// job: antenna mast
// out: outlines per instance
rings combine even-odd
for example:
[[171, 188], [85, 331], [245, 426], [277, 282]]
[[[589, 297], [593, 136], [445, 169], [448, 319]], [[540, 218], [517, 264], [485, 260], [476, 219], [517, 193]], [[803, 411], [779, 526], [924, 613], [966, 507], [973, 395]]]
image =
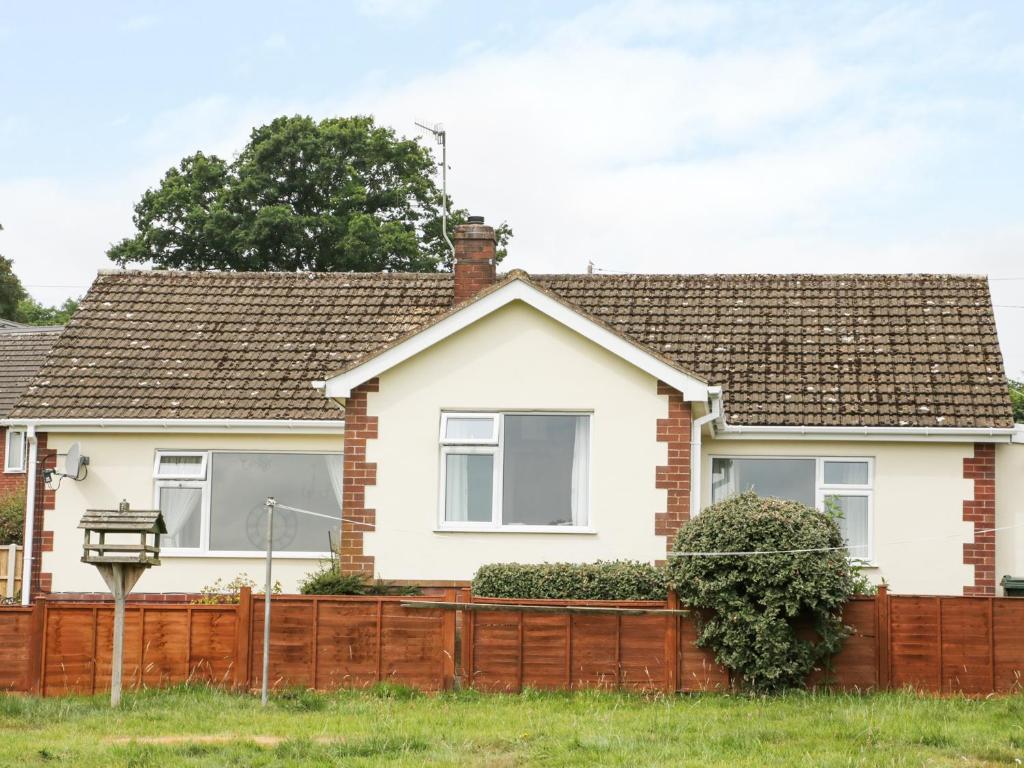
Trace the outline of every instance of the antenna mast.
[[441, 162], [442, 174], [442, 231], [443, 237], [454, 258], [454, 247], [448, 235], [447, 226], [448, 211], [447, 190], [446, 131], [441, 123], [437, 123], [432, 126], [428, 126], [415, 121], [415, 125], [431, 133], [442, 149], [442, 158]]

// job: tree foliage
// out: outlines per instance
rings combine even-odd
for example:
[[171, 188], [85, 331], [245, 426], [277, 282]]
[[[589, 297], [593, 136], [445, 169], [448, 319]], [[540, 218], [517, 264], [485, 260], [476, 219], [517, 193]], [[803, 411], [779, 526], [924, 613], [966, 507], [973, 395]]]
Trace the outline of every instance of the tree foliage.
[[[857, 592], [862, 581], [842, 548], [826, 551], [772, 555], [709, 557], [674, 557], [669, 564], [670, 579], [684, 604], [700, 610], [698, 645], [713, 649], [719, 663], [740, 674], [744, 685], [753, 691], [766, 692], [802, 686], [807, 675], [827, 658], [837, 652], [848, 632], [841, 619], [843, 605]], [[834, 517], [795, 502], [760, 497], [748, 491], [711, 506], [682, 528], [675, 543], [677, 552], [752, 552], [842, 547], [843, 540]], [[799, 635], [798, 627], [812, 627], [818, 634], [813, 641]]]
[[78, 307], [78, 300], [68, 299], [60, 306], [48, 307], [40, 303], [28, 295], [19, 278], [13, 271], [13, 261], [0, 255], [0, 318], [30, 325], [64, 325]]
[[1008, 379], [1008, 383], [1013, 411], [1013, 418], [1016, 423], [1024, 423], [1024, 381]]
[[14, 272], [12, 260], [0, 255], [0, 317], [17, 321], [19, 303], [23, 301], [27, 295], [20, 280]]
[[[111, 247], [107, 254], [117, 264], [151, 263], [160, 267], [195, 270], [430, 271], [450, 267], [450, 254], [442, 237], [440, 191], [435, 183], [436, 165], [430, 150], [414, 140], [397, 137], [392, 129], [376, 125], [370, 116], [330, 118], [318, 122], [307, 116], [280, 117], [252, 131], [249, 141], [232, 163], [198, 151], [167, 171], [158, 188], [147, 190], [134, 208], [137, 233]], [[500, 258], [512, 232], [505, 224], [497, 229]], [[450, 227], [465, 220], [466, 210], [451, 211]]]
[[17, 321], [31, 325], [47, 326], [52, 325], [63, 325], [67, 323], [79, 306], [79, 300], [70, 298], [66, 299], [60, 306], [45, 306], [28, 295], [18, 303], [16, 317]]

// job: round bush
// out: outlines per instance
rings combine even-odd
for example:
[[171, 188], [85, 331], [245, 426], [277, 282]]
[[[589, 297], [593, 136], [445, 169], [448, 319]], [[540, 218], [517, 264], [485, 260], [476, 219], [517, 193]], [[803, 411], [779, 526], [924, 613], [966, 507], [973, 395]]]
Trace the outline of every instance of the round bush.
[[[742, 685], [756, 692], [770, 692], [803, 685], [808, 674], [825, 658], [837, 652], [848, 632], [841, 619], [844, 604], [857, 592], [863, 581], [843, 548], [830, 551], [743, 556], [673, 556], [669, 564], [670, 580], [684, 604], [700, 610], [698, 644], [714, 651], [718, 662], [741, 676]], [[709, 507], [683, 527], [677, 537], [675, 552], [754, 552], [842, 547], [843, 541], [835, 518], [796, 502], [760, 497], [749, 491]], [[803, 631], [813, 627], [817, 635]]]

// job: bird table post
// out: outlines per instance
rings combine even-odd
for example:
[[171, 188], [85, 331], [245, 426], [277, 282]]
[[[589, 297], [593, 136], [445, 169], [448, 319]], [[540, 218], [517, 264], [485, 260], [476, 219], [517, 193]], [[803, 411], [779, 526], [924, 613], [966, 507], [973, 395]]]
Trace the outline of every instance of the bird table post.
[[[168, 532], [159, 510], [131, 510], [126, 500], [122, 501], [117, 510], [87, 510], [78, 527], [84, 530], [84, 545], [82, 561], [96, 566], [114, 598], [113, 648], [111, 674], [111, 706], [118, 707], [121, 696], [125, 612], [126, 597], [146, 569], [159, 564], [160, 535]], [[93, 533], [98, 534], [98, 540], [93, 540]]]

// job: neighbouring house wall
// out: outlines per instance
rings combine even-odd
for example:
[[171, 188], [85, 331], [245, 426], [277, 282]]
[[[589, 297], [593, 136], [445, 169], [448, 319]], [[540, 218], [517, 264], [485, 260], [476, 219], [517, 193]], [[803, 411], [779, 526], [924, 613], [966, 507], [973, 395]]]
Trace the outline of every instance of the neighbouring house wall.
[[[292, 452], [341, 452], [342, 435], [232, 434], [50, 433], [48, 446], [62, 456], [73, 442], [80, 442], [83, 454], [90, 458], [87, 478], [80, 482], [64, 478], [55, 497], [55, 508], [45, 512], [44, 530], [52, 531], [52, 551], [44, 552], [41, 560], [43, 572], [52, 574], [52, 591], [57, 592], [107, 592], [106, 587], [93, 566], [81, 563], [83, 534], [76, 526], [86, 508], [113, 508], [124, 498], [133, 508], [150, 509], [154, 504], [153, 459], [157, 450], [207, 450], [214, 449]], [[260, 585], [264, 579], [264, 559], [248, 557], [183, 557], [164, 555], [161, 564], [144, 574], [135, 588], [135, 592], [195, 592], [219, 578], [227, 581], [244, 572]], [[318, 561], [277, 556], [274, 562], [274, 575], [286, 592], [296, 592], [299, 579], [318, 566]]]
[[0, 426], [0, 494], [7, 494], [13, 492], [19, 492], [24, 495], [26, 484], [26, 474], [24, 471], [20, 472], [5, 472], [2, 468], [6, 466], [7, 434], [7, 428]]
[[[524, 304], [513, 303], [379, 376], [377, 390], [367, 393], [367, 413], [377, 420], [366, 443], [367, 462], [375, 466], [375, 483], [365, 487], [366, 506], [374, 511], [376, 530], [364, 534], [364, 549], [379, 576], [390, 579], [469, 579], [481, 564], [496, 562], [591, 561], [604, 558], [665, 559], [666, 539], [655, 530], [673, 525], [680, 511], [667, 505], [667, 483], [675, 480], [673, 468], [658, 475], [656, 467], [679, 467], [678, 459], [668, 463], [669, 428], [685, 418], [669, 411], [669, 397], [660, 393], [657, 380]], [[444, 409], [591, 411], [590, 524], [594, 533], [439, 532], [439, 421]], [[688, 486], [675, 489], [688, 500]], [[666, 418], [673, 424], [658, 425]]]
[[[973, 499], [974, 481], [965, 478], [964, 460], [974, 457], [974, 444], [949, 443], [792, 441], [719, 440], [704, 440], [702, 451], [705, 470], [702, 476], [701, 507], [710, 503], [711, 485], [710, 460], [712, 456], [835, 456], [868, 457], [874, 459], [873, 538], [875, 567], [866, 571], [872, 581], [878, 584], [884, 577], [893, 593], [945, 594], [958, 595], [975, 583], [974, 567], [964, 563], [964, 544], [973, 540], [973, 524], [964, 520], [964, 501]], [[928, 541], [897, 545], [888, 543], [923, 539]]]
[[[1024, 578], [1024, 444], [999, 445], [996, 450], [996, 527], [1019, 526], [1009, 530], [996, 532], [996, 559], [995, 576], [997, 584], [1006, 575]], [[997, 593], [1002, 595], [1002, 589], [997, 587]]]

